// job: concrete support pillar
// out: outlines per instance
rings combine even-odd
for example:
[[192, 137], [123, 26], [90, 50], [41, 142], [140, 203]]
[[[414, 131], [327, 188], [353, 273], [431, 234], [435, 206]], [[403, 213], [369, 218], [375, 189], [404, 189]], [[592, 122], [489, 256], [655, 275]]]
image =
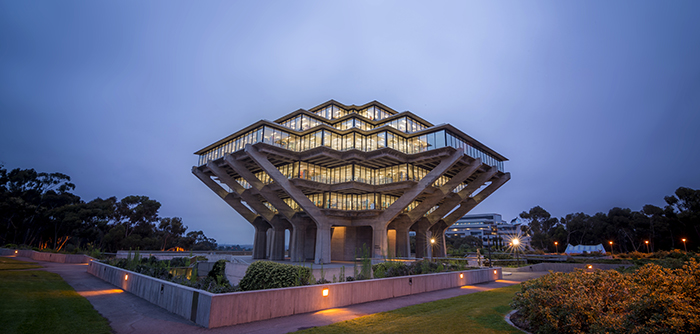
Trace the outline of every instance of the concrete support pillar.
[[408, 226], [403, 228], [396, 228], [396, 257], [407, 258], [411, 256], [410, 249], [410, 241], [409, 230]]
[[373, 230], [373, 246], [371, 252], [373, 258], [384, 258], [387, 254], [387, 247], [388, 249], [387, 240], [387, 228], [385, 224], [381, 223], [377, 223], [372, 226]]
[[331, 262], [331, 228], [330, 224], [321, 223], [317, 228], [315, 254], [314, 263], [319, 264], [326, 264]]
[[429, 257], [430, 245], [430, 238], [429, 229], [431, 225], [426, 218], [422, 218], [414, 224], [413, 224], [412, 228], [416, 233], [416, 258], [422, 258]]
[[445, 233], [447, 227], [442, 220], [431, 227], [431, 232], [432, 238], [434, 238], [436, 242], [432, 248], [434, 257], [446, 257], [446, 246]]
[[267, 232], [268, 228], [269, 230], [269, 225], [266, 223], [261, 221], [258, 223], [254, 224], [255, 229], [255, 233], [253, 249], [253, 259], [266, 259]]
[[270, 256], [270, 260], [278, 260], [276, 261], [284, 260], [285, 252], [285, 233], [286, 229], [282, 226], [275, 226], [272, 230], [272, 250]]
[[395, 258], [396, 256], [396, 245], [397, 233], [396, 229], [388, 229], [387, 232], [387, 242], [388, 246], [387, 251], [387, 257], [390, 258]]

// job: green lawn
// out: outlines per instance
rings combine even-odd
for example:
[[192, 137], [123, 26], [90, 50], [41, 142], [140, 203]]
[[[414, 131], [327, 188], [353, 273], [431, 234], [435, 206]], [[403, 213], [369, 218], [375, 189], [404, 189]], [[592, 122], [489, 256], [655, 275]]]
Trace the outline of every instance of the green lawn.
[[4, 257], [0, 257], [0, 270], [11, 270], [26, 269], [41, 268], [41, 266], [34, 262], [30, 262], [20, 261], [12, 258]]
[[512, 286], [421, 304], [411, 306], [387, 312], [383, 312], [325, 326], [312, 328], [298, 333], [406, 333], [410, 332], [421, 333], [522, 333], [505, 323], [504, 316], [511, 310], [509, 305], [515, 293], [520, 290], [520, 284]]
[[58, 274], [35, 270], [11, 271], [5, 270], [0, 272], [0, 332], [5, 333], [68, 333], [72, 334], [85, 333], [110, 333], [111, 329], [106, 319], [101, 316], [86, 299], [76, 293]]

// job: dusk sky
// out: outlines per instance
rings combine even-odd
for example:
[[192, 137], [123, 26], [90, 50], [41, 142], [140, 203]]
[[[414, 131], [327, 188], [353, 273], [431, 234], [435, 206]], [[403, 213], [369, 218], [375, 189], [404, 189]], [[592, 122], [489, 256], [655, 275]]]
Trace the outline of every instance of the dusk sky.
[[252, 244], [255, 229], [190, 173], [197, 160], [196, 151], [259, 120], [274, 120], [300, 108], [309, 109], [331, 99], [350, 105], [378, 101], [398, 111], [410, 111], [435, 124], [450, 123], [510, 159], [504, 166], [513, 178], [471, 212], [500, 212], [507, 221], [538, 204], [557, 217], [576, 212], [606, 212], [614, 206], [640, 210], [644, 204], [664, 205], [663, 199], [681, 186], [700, 189], [700, 1], [203, 1], [0, 1], [0, 162], [6, 169], [27, 168], [70, 175], [82, 200], [143, 194], [162, 203], [161, 217], [181, 216], [190, 230], [201, 230], [221, 243]]

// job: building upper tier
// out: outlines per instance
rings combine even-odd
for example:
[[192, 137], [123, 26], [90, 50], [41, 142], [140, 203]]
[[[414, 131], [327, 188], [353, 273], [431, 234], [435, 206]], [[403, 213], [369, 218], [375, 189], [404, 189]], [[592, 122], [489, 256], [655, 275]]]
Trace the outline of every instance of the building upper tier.
[[262, 142], [297, 152], [325, 146], [335, 150], [344, 151], [354, 149], [367, 152], [387, 147], [408, 154], [413, 154], [448, 146], [463, 149], [466, 155], [476, 158], [481, 158], [483, 163], [496, 167], [503, 172], [506, 158], [457, 129], [448, 124], [434, 125], [409, 112], [396, 112], [376, 101], [360, 106], [345, 106], [335, 101], [331, 100], [308, 111], [301, 109], [273, 122], [261, 120], [227, 137], [196, 152], [199, 156], [198, 165], [202, 165], [244, 148], [248, 144]]

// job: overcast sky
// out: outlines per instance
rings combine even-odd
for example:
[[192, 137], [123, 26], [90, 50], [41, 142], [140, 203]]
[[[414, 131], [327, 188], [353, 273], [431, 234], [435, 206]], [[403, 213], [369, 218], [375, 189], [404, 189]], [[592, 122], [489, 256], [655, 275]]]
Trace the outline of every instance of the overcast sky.
[[410, 111], [435, 124], [450, 123], [510, 159], [504, 166], [513, 178], [471, 213], [500, 212], [507, 221], [538, 204], [557, 217], [578, 211], [593, 214], [617, 206], [640, 210], [644, 204], [663, 205], [663, 198], [681, 186], [700, 189], [700, 1], [310, 1], [0, 1], [0, 161], [7, 169], [24, 168], [69, 174], [77, 187], [75, 193], [87, 201], [99, 197], [145, 195], [162, 202], [161, 216], [180, 216], [191, 230], [201, 230], [221, 243], [252, 244], [254, 228], [189, 172], [198, 159], [192, 153], [261, 119], [273, 120], [300, 108], [308, 109], [331, 99], [350, 105], [377, 100], [398, 111]]

